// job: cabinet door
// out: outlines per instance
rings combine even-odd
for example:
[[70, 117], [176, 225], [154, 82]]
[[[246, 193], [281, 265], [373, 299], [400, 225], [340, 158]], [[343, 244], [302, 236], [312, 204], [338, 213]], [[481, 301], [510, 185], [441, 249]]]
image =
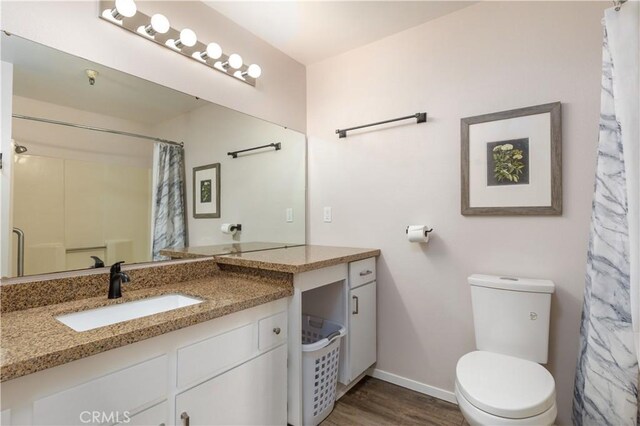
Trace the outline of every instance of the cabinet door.
[[175, 424], [192, 426], [209, 425], [285, 425], [287, 421], [287, 346], [283, 345], [271, 351], [176, 396], [176, 417]]
[[120, 422], [115, 425], [138, 426], [165, 426], [169, 425], [168, 418], [168, 413], [169, 409], [167, 400], [161, 403], [147, 409], [133, 416], [125, 418]]
[[375, 281], [350, 291], [350, 319], [348, 335], [349, 343], [349, 364], [350, 380], [354, 380], [367, 369], [376, 362], [376, 283]]
[[88, 423], [113, 423], [123, 418], [127, 412], [131, 412], [149, 403], [166, 397], [168, 385], [168, 355], [162, 355], [105, 375], [34, 401], [33, 406], [33, 424], [46, 426], [61, 425], [68, 426], [75, 425], [82, 426]]

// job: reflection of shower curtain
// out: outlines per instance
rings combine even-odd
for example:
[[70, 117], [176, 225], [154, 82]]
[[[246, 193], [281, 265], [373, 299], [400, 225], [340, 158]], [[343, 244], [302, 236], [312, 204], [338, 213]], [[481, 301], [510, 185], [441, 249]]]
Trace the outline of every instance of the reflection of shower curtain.
[[186, 220], [184, 200], [184, 152], [182, 147], [170, 144], [156, 143], [154, 150], [154, 166], [153, 219], [153, 236], [152, 249], [153, 260], [162, 260], [167, 258], [159, 254], [160, 250], [167, 248], [183, 248], [186, 243]]
[[584, 304], [581, 328], [581, 338], [574, 393], [573, 420], [576, 425], [640, 425], [638, 410], [638, 358], [634, 342], [634, 320], [637, 327], [638, 289], [638, 103], [638, 2], [627, 2], [618, 13], [613, 8], [605, 11], [600, 128], [595, 190], [594, 194]]

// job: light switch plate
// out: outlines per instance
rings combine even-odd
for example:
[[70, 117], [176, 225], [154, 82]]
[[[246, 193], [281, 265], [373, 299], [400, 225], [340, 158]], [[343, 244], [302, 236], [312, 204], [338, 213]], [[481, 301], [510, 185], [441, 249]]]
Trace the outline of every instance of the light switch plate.
[[330, 207], [324, 207], [324, 215], [323, 213], [324, 222], [328, 223], [332, 222], [332, 208]]
[[287, 208], [286, 211], [286, 222], [290, 223], [293, 222], [293, 208]]

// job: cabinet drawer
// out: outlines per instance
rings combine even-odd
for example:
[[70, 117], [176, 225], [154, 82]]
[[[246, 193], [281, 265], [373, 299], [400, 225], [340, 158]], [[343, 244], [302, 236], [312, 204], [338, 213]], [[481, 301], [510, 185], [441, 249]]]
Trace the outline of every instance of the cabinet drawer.
[[255, 336], [255, 322], [236, 329], [217, 335], [196, 343], [177, 349], [177, 384], [179, 388], [192, 384], [198, 380], [208, 378], [254, 356], [257, 351], [257, 344]]
[[287, 337], [287, 312], [281, 312], [281, 313], [265, 318], [259, 321], [259, 350], [264, 351], [286, 341]]
[[359, 286], [376, 280], [376, 272], [375, 257], [365, 259], [349, 263], [349, 283], [351, 289]]
[[90, 381], [83, 384], [35, 401], [33, 405], [33, 423], [41, 425], [79, 425], [86, 424], [86, 418], [96, 412], [108, 419], [121, 419], [125, 412], [130, 412], [155, 400], [159, 400], [166, 396], [168, 384], [168, 365], [167, 356], [163, 355]]

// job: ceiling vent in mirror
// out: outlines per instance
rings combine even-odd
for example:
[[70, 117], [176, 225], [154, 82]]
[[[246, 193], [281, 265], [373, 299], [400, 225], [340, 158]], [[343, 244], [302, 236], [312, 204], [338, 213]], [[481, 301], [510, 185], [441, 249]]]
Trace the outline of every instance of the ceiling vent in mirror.
[[168, 18], [161, 14], [156, 14], [149, 16], [139, 11], [134, 0], [100, 0], [100, 18], [115, 25], [172, 50], [222, 73], [253, 86], [262, 73], [261, 67], [256, 64], [246, 64], [238, 53], [225, 54], [219, 44], [213, 42], [206, 44], [198, 41], [195, 31], [188, 28], [183, 28], [179, 30], [172, 28]]

